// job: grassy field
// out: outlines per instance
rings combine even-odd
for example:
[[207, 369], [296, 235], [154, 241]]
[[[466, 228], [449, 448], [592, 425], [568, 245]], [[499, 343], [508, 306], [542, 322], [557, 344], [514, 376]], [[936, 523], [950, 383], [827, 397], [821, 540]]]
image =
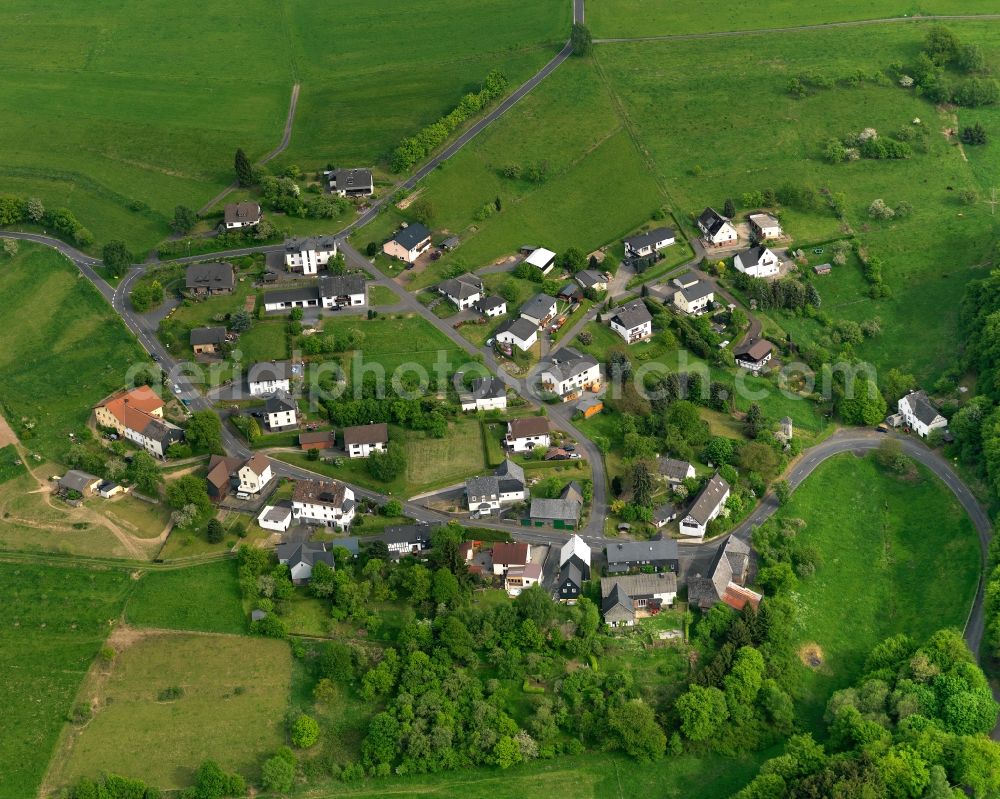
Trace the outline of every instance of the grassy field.
[[[68, 433], [83, 428], [94, 404], [123, 384], [129, 366], [148, 360], [126, 328], [95, 289], [67, 259], [49, 248], [21, 243], [20, 253], [0, 268], [0, 317], [5, 321], [0, 337], [0, 398], [5, 416], [26, 447], [58, 461], [69, 447]], [[35, 423], [30, 432], [24, 429], [22, 419]]]
[[245, 632], [247, 626], [237, 579], [235, 561], [225, 560], [176, 570], [147, 572], [142, 575], [126, 609], [126, 617], [129, 623], [139, 627], [161, 628], [237, 634]]
[[386, 306], [393, 306], [399, 303], [399, 297], [389, 288], [385, 286], [374, 284], [367, 287], [369, 305], [375, 308]]
[[[438, 281], [450, 262], [474, 269], [515, 252], [526, 242], [560, 252], [572, 246], [587, 252], [621, 238], [646, 221], [666, 201], [629, 136], [609, 94], [590, 61], [570, 60], [461, 152], [426, 179], [423, 195], [434, 207], [434, 226], [459, 234], [464, 242], [453, 254], [445, 256], [415, 278], [411, 285], [418, 288]], [[543, 183], [505, 178], [501, 171], [511, 163], [525, 167], [544, 164], [548, 173]], [[503, 210], [482, 221], [474, 218], [478, 210], [499, 196]], [[366, 229], [358, 234], [359, 242], [366, 242], [370, 237]]]
[[3, 705], [4, 722], [0, 727], [0, 759], [6, 766], [0, 770], [0, 795], [7, 797], [35, 796], [48, 764], [60, 730], [71, 708], [79, 686], [133, 586], [126, 571], [109, 570], [69, 569], [55, 566], [0, 563], [0, 582], [3, 586], [5, 623], [0, 626], [0, 667], [4, 676], [0, 683], [0, 701]]
[[[415, 315], [397, 316], [383, 316], [372, 320], [352, 318], [328, 318], [323, 322], [324, 331], [338, 338], [345, 338], [354, 330], [364, 335], [359, 350], [346, 354], [344, 360], [351, 378], [353, 370], [352, 364], [355, 357], [360, 357], [362, 366], [378, 364], [384, 369], [387, 379], [401, 366], [414, 364], [428, 371], [432, 379], [436, 373], [432, 369], [442, 353], [450, 367], [446, 370], [450, 373], [467, 360], [466, 355], [442, 333], [421, 317]], [[402, 378], [407, 374], [405, 370], [399, 374]]]
[[814, 576], [799, 584], [800, 644], [816, 643], [823, 652], [823, 665], [815, 671], [802, 667], [805, 696], [802, 709], [808, 722], [816, 727], [830, 692], [854, 682], [873, 644], [901, 631], [920, 639], [940, 627], [964, 625], [977, 585], [980, 566], [978, 541], [969, 520], [946, 487], [921, 467], [912, 478], [900, 478], [881, 471], [873, 461], [845, 454], [825, 462], [792, 496], [791, 501], [778, 513], [781, 519], [803, 519], [806, 523], [798, 540], [815, 547], [822, 557]]
[[[283, 718], [289, 695], [291, 663], [287, 642], [256, 638], [159, 632], [150, 632], [127, 645], [117, 655], [109, 672], [92, 674], [85, 688], [85, 696], [98, 698], [94, 716], [84, 728], [73, 730], [67, 742], [71, 746], [56, 757], [51, 781], [62, 786], [84, 776], [95, 777], [106, 771], [142, 779], [163, 789], [189, 786], [195, 768], [205, 759], [214, 759], [227, 770], [235, 770], [256, 780], [261, 759], [284, 742]], [[177, 688], [182, 692], [176, 699], [160, 698], [163, 691]]]
[[763, 3], [738, 0], [713, 9], [711, 13], [705, 14], [705, 7], [694, 0], [674, 0], [669, 3], [651, 3], [640, 0], [596, 0], [587, 4], [587, 22], [595, 37], [628, 37], [701, 33], [777, 28], [833, 22], [937, 14], [972, 14], [996, 12], [996, 6], [988, 0], [876, 0], [838, 0], [822, 3], [803, 3], [796, 0], [767, 0]]
[[[559, 0], [492, 0], [474, 7], [449, 0], [431, 0], [416, 17], [402, 0], [389, 0], [375, 8], [360, 4], [274, 3], [250, 0], [235, 21], [228, 10], [186, 0], [172, 5], [170, 30], [163, 30], [161, 9], [150, 6], [124, 13], [118, 5], [106, 3], [54, 15], [57, 4], [14, 0], [0, 9], [0, 103], [7, 109], [0, 144], [4, 152], [3, 189], [41, 198], [49, 205], [69, 205], [100, 242], [124, 236], [137, 251], [165, 238], [176, 203], [198, 208], [232, 179], [233, 151], [240, 146], [255, 160], [280, 143], [293, 83], [302, 82], [291, 146], [277, 166], [295, 162], [312, 171], [330, 162], [362, 166], [378, 163], [400, 139], [444, 114], [492, 68], [504, 69], [514, 86], [551, 58], [568, 36], [571, 4]], [[246, 53], [253, 53], [253, 92], [246, 91]], [[33, 41], [29, 51], [14, 45], [23, 36]]]
[[[789, 79], [809, 69], [838, 82], [859, 68], [878, 75], [894, 60], [909, 62], [916, 57], [927, 29], [924, 25], [885, 25], [754, 36], [747, 47], [719, 48], [717, 41], [697, 40], [598, 47], [595, 54], [633, 129], [655, 163], [681, 218], [749, 191], [805, 184], [845, 194], [848, 221], [861, 242], [887, 261], [885, 277], [893, 296], [872, 302], [848, 266], [817, 282], [822, 295], [830, 293], [832, 315], [858, 321], [879, 316], [884, 333], [859, 348], [858, 354], [881, 367], [902, 364], [919, 376], [933, 379], [952, 363], [958, 302], [966, 282], [978, 272], [997, 222], [985, 204], [961, 206], [953, 189], [976, 187], [985, 195], [1000, 175], [996, 154], [980, 156], [974, 167], [940, 131], [955, 124], [951, 111], [941, 112], [920, 98], [895, 86], [886, 75], [882, 84], [867, 81], [852, 89], [840, 83], [797, 101], [786, 92]], [[886, 133], [911, 125], [914, 118], [923, 119], [924, 134], [918, 134], [912, 159], [830, 165], [820, 157], [826, 140], [870, 127]], [[787, 208], [782, 211], [786, 229], [797, 242], [821, 241], [843, 235], [831, 211], [802, 212]], [[953, 29], [962, 40], [980, 44], [993, 64], [1000, 63], [1000, 33], [984, 23], [953, 23]], [[914, 207], [910, 217], [885, 224], [868, 219], [867, 206], [877, 197], [894, 206], [906, 201]], [[752, 81], [756, 100], [767, 107], [767, 113], [748, 118], [742, 105], [732, 101]], [[961, 111], [959, 124], [975, 116]]]
[[170, 522], [170, 509], [165, 502], [155, 505], [128, 495], [120, 495], [110, 501], [100, 498], [91, 499], [85, 503], [91, 509], [103, 514], [124, 530], [140, 538], [157, 538]]
[[287, 326], [284, 320], [255, 321], [249, 330], [241, 334], [237, 345], [242, 354], [243, 363], [251, 363], [274, 360], [281, 360], [288, 357], [288, 343]]

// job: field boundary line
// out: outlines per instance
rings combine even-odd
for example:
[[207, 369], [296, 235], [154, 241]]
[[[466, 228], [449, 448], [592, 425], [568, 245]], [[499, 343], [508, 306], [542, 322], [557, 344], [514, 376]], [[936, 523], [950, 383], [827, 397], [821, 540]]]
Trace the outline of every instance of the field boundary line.
[[683, 34], [670, 34], [632, 37], [616, 37], [594, 38], [593, 44], [607, 44], [636, 42], [681, 41], [798, 32], [804, 32], [824, 29], [913, 22], [956, 21], [989, 21], [1000, 20], [1000, 14], [973, 14], [971, 15], [917, 15], [909, 17], [896, 17], [841, 21], [794, 26], [726, 31], [711, 31]]

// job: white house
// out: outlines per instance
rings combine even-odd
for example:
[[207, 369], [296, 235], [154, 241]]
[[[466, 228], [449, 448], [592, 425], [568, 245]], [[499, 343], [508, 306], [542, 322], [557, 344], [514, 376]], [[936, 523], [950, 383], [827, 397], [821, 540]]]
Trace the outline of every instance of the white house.
[[127, 390], [122, 390], [105, 399], [95, 407], [97, 425], [114, 429], [117, 433], [153, 455], [162, 458], [171, 444], [184, 439], [184, 430], [163, 418], [163, 402], [158, 395], [147, 386], [142, 386]]
[[292, 511], [289, 506], [281, 505], [276, 506], [272, 505], [266, 505], [261, 511], [257, 517], [258, 525], [264, 529], [279, 532], [285, 532], [289, 529], [292, 518]]
[[515, 542], [496, 542], [491, 550], [492, 570], [494, 575], [503, 577], [510, 568], [523, 567], [531, 562], [531, 548], [528, 543], [515, 541]]
[[535, 563], [529, 563], [522, 566], [512, 566], [507, 569], [504, 580], [504, 587], [510, 597], [516, 597], [524, 590], [541, 583], [544, 578], [543, 569], [543, 564]]
[[525, 260], [525, 262], [539, 270], [542, 275], [548, 274], [553, 268], [556, 256], [554, 252], [545, 248], [537, 248], [530, 253]]
[[635, 257], [644, 257], [671, 245], [675, 243], [675, 230], [668, 227], [660, 227], [648, 232], [629, 237], [624, 240], [626, 256]]
[[658, 469], [660, 477], [670, 484], [675, 485], [683, 483], [686, 479], [690, 479], [696, 477], [696, 472], [694, 466], [689, 462], [677, 459], [667, 458], [662, 457], [658, 459]]
[[469, 272], [454, 278], [446, 280], [437, 286], [438, 293], [446, 297], [461, 310], [471, 307], [482, 298], [484, 289], [482, 280]]
[[784, 235], [779, 220], [770, 214], [764, 213], [749, 214], [749, 222], [752, 234], [757, 240], [779, 239]]
[[206, 476], [206, 488], [210, 498], [217, 502], [223, 500], [233, 491], [254, 496], [259, 495], [274, 477], [270, 459], [261, 453], [254, 453], [249, 459], [213, 455], [210, 459]]
[[601, 578], [602, 612], [607, 625], [613, 627], [634, 626], [636, 620], [658, 612], [663, 608], [673, 605], [676, 598], [677, 588], [676, 575], [671, 572], [606, 577]]
[[251, 395], [258, 396], [280, 392], [290, 393], [290, 382], [292, 374], [291, 364], [284, 362], [266, 363], [262, 362], [253, 364], [250, 368], [248, 374], [248, 386]]
[[224, 209], [224, 227], [228, 230], [254, 226], [260, 223], [262, 217], [260, 204], [252, 202], [227, 203]]
[[714, 300], [714, 287], [706, 281], [699, 280], [693, 284], [675, 291], [673, 297], [673, 303], [680, 311], [692, 315], [701, 314]]
[[466, 480], [467, 507], [471, 511], [486, 515], [517, 502], [527, 500], [528, 494], [523, 468], [507, 458], [497, 469], [493, 475], [473, 477]]
[[616, 309], [609, 320], [610, 328], [621, 336], [627, 344], [647, 339], [652, 335], [652, 317], [642, 299], [636, 299]]
[[523, 351], [527, 351], [537, 343], [538, 329], [537, 324], [522, 317], [505, 320], [498, 328], [495, 335], [496, 341], [516, 346]]
[[537, 446], [549, 447], [551, 442], [548, 418], [534, 416], [516, 419], [508, 422], [508, 430], [505, 440], [506, 446], [514, 452], [527, 452], [533, 450]]
[[484, 297], [473, 303], [473, 307], [480, 313], [489, 318], [494, 318], [506, 314], [507, 310], [507, 305], [505, 300], [498, 296]]
[[717, 472], [708, 482], [699, 494], [679, 524], [679, 530], [682, 535], [694, 537], [704, 537], [708, 524], [718, 516], [730, 494], [730, 486]]
[[600, 364], [590, 355], [581, 353], [569, 347], [564, 347], [551, 355], [551, 363], [544, 367], [541, 373], [541, 387], [562, 397], [576, 393], [585, 388], [601, 382]]
[[738, 234], [735, 228], [728, 219], [717, 212], [709, 206], [703, 212], [696, 222], [707, 242], [718, 247], [736, 244], [738, 238]]
[[[494, 377], [480, 377], [474, 379], [470, 391], [459, 391], [459, 397], [462, 411], [484, 411], [502, 409], [507, 408], [507, 400], [506, 387], [501, 379]], [[460, 372], [455, 378], [461, 379]]]
[[898, 401], [898, 411], [905, 423], [921, 437], [926, 437], [931, 430], [945, 428], [948, 421], [940, 414], [930, 401], [925, 391], [912, 391]]
[[339, 529], [346, 529], [354, 518], [355, 510], [355, 496], [352, 490], [339, 481], [300, 480], [296, 483], [292, 498], [292, 510], [293, 518], [301, 522], [335, 527]]
[[279, 430], [297, 425], [297, 407], [293, 398], [285, 392], [276, 392], [268, 397], [265, 402], [264, 411], [268, 427], [272, 430]]
[[754, 372], [758, 372], [771, 360], [773, 353], [773, 346], [769, 340], [757, 338], [759, 339], [749, 339], [733, 350], [736, 365]]
[[543, 293], [539, 293], [523, 304], [520, 310], [520, 316], [525, 319], [533, 323], [540, 328], [544, 327], [557, 313], [557, 301], [555, 298]]
[[288, 565], [290, 577], [294, 583], [303, 583], [311, 579], [314, 567], [318, 563], [322, 562], [331, 568], [336, 567], [333, 555], [323, 543], [288, 543], [278, 544], [276, 553], [280, 564]]
[[294, 239], [285, 242], [285, 248], [284, 263], [287, 269], [300, 272], [304, 275], [316, 275], [319, 269], [326, 266], [329, 260], [337, 254], [338, 249], [336, 239], [331, 236]]
[[362, 306], [366, 304], [366, 283], [361, 275], [322, 275], [315, 285], [266, 292], [264, 296], [264, 308], [266, 312], [277, 312], [290, 310], [294, 308], [325, 308]]
[[348, 427], [343, 430], [344, 448], [350, 458], [366, 458], [374, 452], [386, 453], [389, 438], [387, 424], [383, 423]]
[[327, 188], [330, 193], [343, 197], [362, 197], [369, 196], [374, 193], [373, 177], [371, 169], [355, 168], [353, 169], [344, 169], [328, 170], [323, 173], [327, 183]]
[[775, 275], [779, 272], [780, 262], [777, 256], [768, 248], [762, 245], [757, 245], [735, 255], [732, 263], [736, 269], [752, 277], [764, 278]]
[[604, 274], [590, 269], [579, 271], [574, 278], [584, 291], [592, 289], [597, 292], [602, 292], [607, 290], [608, 286], [607, 279]]

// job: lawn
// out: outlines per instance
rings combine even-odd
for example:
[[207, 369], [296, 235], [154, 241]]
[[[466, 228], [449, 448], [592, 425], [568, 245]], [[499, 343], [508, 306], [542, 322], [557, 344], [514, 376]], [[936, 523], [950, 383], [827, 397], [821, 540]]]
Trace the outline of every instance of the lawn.
[[84, 428], [93, 405], [124, 383], [129, 366], [149, 360], [104, 299], [65, 257], [46, 247], [22, 243], [18, 256], [5, 261], [0, 272], [0, 317], [5, 321], [0, 336], [0, 402], [3, 412], [26, 448], [59, 462], [70, 446], [69, 433]]
[[[361, 166], [381, 163], [397, 142], [446, 113], [493, 68], [501, 68], [516, 86], [551, 58], [568, 37], [571, 5], [561, 0], [492, 0], [472, 6], [450, 0], [430, 0], [415, 17], [403, 0], [386, 0], [376, 8], [364, 4], [278, 3], [249, 0], [235, 20], [228, 9], [187, 0], [172, 4], [169, 30], [163, 30], [162, 8], [147, 5], [124, 12], [116, 3], [66, 10], [54, 3], [13, 0], [0, 8], [0, 105], [8, 110], [0, 136], [4, 190], [42, 198], [48, 206], [69, 206], [100, 242], [123, 237], [140, 252], [169, 234], [168, 222], [177, 203], [197, 209], [233, 179], [233, 151], [241, 146], [253, 161], [262, 157], [280, 142], [294, 82], [302, 84], [291, 145], [276, 166], [295, 163], [312, 172], [331, 162]], [[253, 53], [253, 92], [246, 91], [246, 53]], [[30, 39], [29, 50], [16, 45]]]
[[798, 535], [800, 541], [817, 549], [821, 557], [814, 576], [799, 583], [799, 644], [816, 643], [822, 650], [824, 664], [816, 671], [801, 667], [805, 692], [802, 709], [808, 723], [817, 728], [826, 702], [831, 692], [854, 682], [872, 645], [901, 631], [921, 640], [939, 627], [963, 627], [975, 594], [980, 567], [979, 545], [970, 521], [947, 488], [921, 467], [910, 479], [885, 474], [872, 460], [844, 454], [825, 462], [793, 494], [790, 502], [779, 513], [778, 519], [802, 519], [807, 523]]
[[693, 0], [673, 0], [669, 3], [650, 3], [643, 0], [597, 0], [587, 4], [587, 22], [595, 37], [633, 37], [766, 29], [846, 21], [938, 14], [973, 14], [994, 12], [997, 6], [988, 0], [921, 0], [915, 4], [896, 0], [839, 0], [823, 3], [804, 3], [797, 0], [767, 0], [763, 3], [738, 0], [713, 9], [711, 14], [706, 14], [704, 6]]
[[26, 473], [26, 469], [21, 461], [17, 450], [12, 443], [0, 448], [0, 483], [4, 483]]
[[466, 361], [467, 357], [458, 347], [426, 320], [414, 314], [382, 316], [371, 320], [354, 318], [328, 318], [323, 322], [324, 331], [343, 341], [355, 330], [364, 337], [358, 349], [345, 355], [349, 376], [356, 379], [367, 372], [374, 373], [381, 366], [387, 380], [398, 370], [401, 378], [414, 375], [414, 369], [423, 370], [433, 379], [437, 374], [433, 367], [439, 362], [439, 356], [443, 356], [449, 374]]
[[387, 306], [396, 306], [399, 302], [399, 296], [389, 287], [376, 284], [372, 284], [367, 287], [369, 305], [375, 308]]
[[235, 561], [228, 559], [211, 563], [166, 571], [150, 571], [142, 574], [126, 609], [126, 618], [131, 625], [143, 627], [239, 634], [245, 632], [247, 626], [237, 578]]
[[[710, 204], [717, 206], [748, 191], [807, 184], [845, 195], [848, 221], [861, 242], [886, 261], [885, 277], [893, 296], [875, 302], [867, 298], [866, 286], [848, 275], [850, 265], [817, 282], [821, 295], [830, 292], [831, 316], [861, 320], [880, 317], [884, 333], [860, 347], [857, 354], [881, 368], [902, 364], [920, 378], [932, 380], [953, 363], [958, 304], [966, 282], [978, 274], [997, 224], [987, 205], [961, 206], [953, 189], [973, 187], [985, 196], [1000, 176], [1000, 163], [990, 154], [971, 164], [940, 131], [955, 124], [951, 111], [940, 112], [918, 96], [897, 87], [883, 72], [894, 59], [908, 63], [916, 57], [927, 29], [925, 25], [885, 25], [754, 36], [750, 47], [723, 48], [708, 40], [602, 46], [594, 52], [634, 131], [669, 186], [677, 217], [683, 221]], [[918, 133], [912, 158], [900, 161], [863, 161], [832, 166], [821, 158], [824, 142], [871, 126], [884, 133], [911, 126], [913, 118], [923, 119], [923, 133]], [[798, 243], [842, 237], [837, 219], [826, 209], [808, 212], [782, 208], [785, 228]], [[954, 22], [953, 28], [961, 40], [980, 44], [993, 64], [1000, 58], [1000, 36], [993, 25]], [[834, 80], [835, 86], [796, 100], [787, 93], [789, 79], [809, 70]], [[872, 222], [866, 208], [877, 197], [894, 206], [906, 201], [914, 208], [911, 216], [888, 223]], [[767, 113], [748, 120], [740, 104], [731, 102], [750, 83]], [[851, 88], [839, 81], [858, 69], [882, 77]], [[959, 123], [978, 116], [961, 111]], [[664, 113], [664, 97], [669, 98], [670, 113]], [[845, 279], [843, 292], [834, 288]]]
[[[289, 696], [292, 662], [286, 641], [218, 635], [201, 635], [158, 631], [138, 638], [118, 653], [110, 669], [91, 674], [84, 694], [97, 699], [97, 706], [92, 719], [84, 727], [73, 729], [66, 741], [66, 750], [54, 760], [53, 783], [61, 785], [107, 772], [138, 778], [164, 789], [189, 786], [195, 769], [205, 758], [217, 761], [222, 767], [258, 779], [260, 760], [285, 742], [283, 719]], [[180, 689], [178, 698], [163, 698], [163, 691]]]
[[110, 501], [102, 498], [89, 499], [86, 504], [89, 508], [103, 514], [117, 525], [135, 536], [148, 539], [158, 537], [163, 531], [170, 521], [170, 509], [163, 501], [155, 505], [136, 498], [131, 495], [119, 495]]
[[241, 334], [237, 346], [242, 355], [242, 362], [247, 363], [264, 362], [274, 360], [282, 360], [288, 357], [288, 344], [287, 325], [284, 320], [267, 320], [254, 322], [249, 330]]
[[133, 585], [126, 571], [0, 563], [0, 579], [4, 592], [4, 624], [0, 626], [0, 700], [4, 708], [4, 721], [0, 728], [0, 761], [6, 765], [0, 771], [0, 795], [7, 797], [35, 796], [79, 687]]
[[[515, 253], [522, 244], [535, 244], [559, 252], [574, 246], [586, 252], [617, 241], [647, 220], [667, 199], [630, 137], [592, 61], [571, 59], [462, 151], [425, 180], [423, 196], [435, 208], [434, 227], [461, 235], [462, 245], [417, 276], [410, 286], [421, 287], [438, 281], [450, 263], [474, 269]], [[513, 164], [525, 168], [543, 164], [547, 174], [541, 182], [503, 177], [504, 168]], [[478, 211], [499, 197], [503, 210], [484, 219], [476, 219]], [[368, 241], [367, 231], [358, 234], [361, 241]]]

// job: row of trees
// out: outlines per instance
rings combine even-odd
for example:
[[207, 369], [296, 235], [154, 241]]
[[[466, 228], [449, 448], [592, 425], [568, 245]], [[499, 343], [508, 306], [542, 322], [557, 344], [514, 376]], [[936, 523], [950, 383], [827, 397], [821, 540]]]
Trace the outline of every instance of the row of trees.
[[[924, 96], [933, 103], [952, 103], [967, 107], [976, 107], [995, 104], [1000, 98], [1000, 85], [992, 78], [986, 76], [987, 70], [985, 56], [977, 45], [960, 42], [954, 32], [944, 26], [936, 26], [927, 33], [923, 49], [914, 64], [908, 68], [908, 74], [900, 76], [900, 84], [905, 87], [912, 85]], [[967, 76], [959, 81], [953, 76], [956, 72]]]
[[487, 76], [479, 92], [467, 93], [450, 113], [426, 127], [414, 136], [404, 139], [393, 152], [390, 163], [393, 172], [400, 173], [407, 170], [443, 143], [457, 127], [480, 112], [506, 93], [508, 86], [508, 81], [505, 75], [498, 70], [493, 70]]
[[3, 195], [0, 199], [0, 226], [6, 226], [27, 223], [38, 225], [54, 232], [81, 247], [88, 247], [94, 243], [94, 238], [91, 232], [79, 222], [70, 210], [63, 208], [46, 209], [40, 199]]
[[[81, 778], [66, 794], [67, 799], [160, 799], [161, 793], [158, 788], [148, 785], [142, 781], [111, 774], [106, 774], [99, 779]], [[194, 784], [178, 794], [179, 799], [221, 799], [245, 796], [248, 787], [241, 774], [227, 773], [214, 761], [206, 760], [196, 769]]]

